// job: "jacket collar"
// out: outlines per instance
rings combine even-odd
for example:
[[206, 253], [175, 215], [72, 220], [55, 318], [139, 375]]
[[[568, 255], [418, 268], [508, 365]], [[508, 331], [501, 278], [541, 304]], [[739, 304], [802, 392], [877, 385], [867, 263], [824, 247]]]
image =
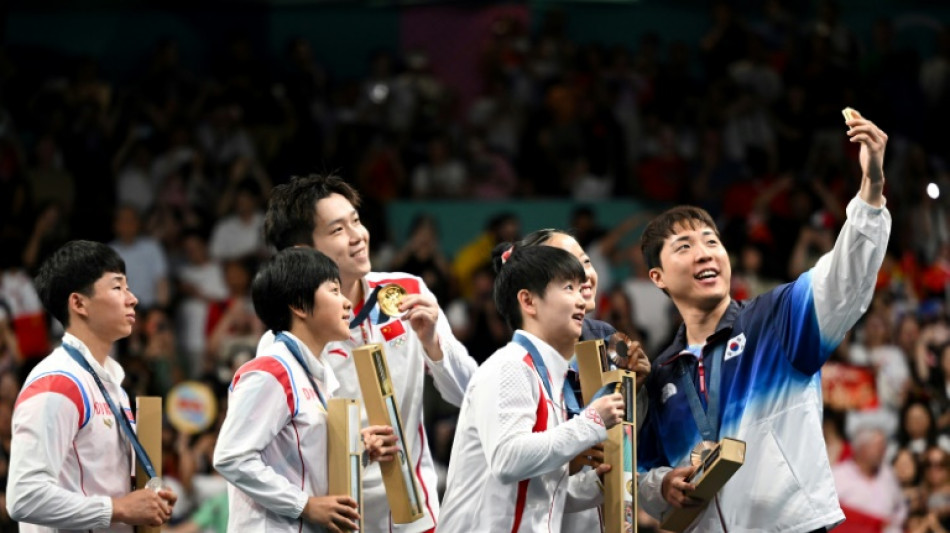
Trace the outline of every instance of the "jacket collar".
[[124, 379], [125, 373], [121, 365], [110, 356], [107, 356], [102, 366], [94, 357], [89, 349], [81, 340], [67, 332], [63, 334], [62, 342], [71, 346], [77, 349], [102, 381], [120, 385]]
[[[715, 332], [706, 339], [706, 344], [711, 345], [727, 337], [731, 332], [740, 310], [745, 306], [745, 302], [739, 302], [735, 300], [731, 300], [729, 305], [717, 325]], [[686, 329], [685, 324], [681, 324], [677, 331], [672, 343], [656, 360], [657, 364], [661, 365], [673, 358], [687, 348], [688, 344], [686, 336]]]

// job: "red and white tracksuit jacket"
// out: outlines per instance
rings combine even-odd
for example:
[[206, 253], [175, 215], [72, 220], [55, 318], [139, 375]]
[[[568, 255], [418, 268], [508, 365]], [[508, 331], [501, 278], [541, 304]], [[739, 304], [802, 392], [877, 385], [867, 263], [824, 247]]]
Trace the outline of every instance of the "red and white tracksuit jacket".
[[[444, 358], [437, 362], [429, 359], [418, 337], [407, 322], [392, 318], [381, 321], [378, 306], [361, 325], [351, 330], [350, 340], [328, 343], [321, 357], [331, 368], [339, 384], [334, 397], [362, 399], [356, 370], [350, 354], [353, 349], [368, 343], [379, 343], [383, 345], [400, 409], [410, 460], [418, 477], [420, 494], [424, 501], [425, 517], [410, 524], [396, 525], [391, 523], [389, 508], [378, 464], [373, 462], [364, 471], [363, 499], [363, 531], [375, 533], [382, 532], [418, 533], [432, 529], [438, 521], [439, 505], [437, 490], [437, 477], [423, 425], [423, 388], [425, 373], [429, 371], [437, 389], [445, 400], [454, 405], [460, 405], [470, 378], [478, 365], [469, 355], [465, 347], [454, 337], [447, 319], [441, 310], [436, 328]], [[368, 299], [375, 286], [397, 283], [411, 294], [421, 294], [435, 298], [420, 278], [404, 273], [371, 272], [362, 279], [364, 295]], [[258, 347], [259, 356], [273, 343], [273, 335], [267, 332]], [[363, 303], [354, 301], [354, 316], [362, 307]], [[368, 425], [364, 410], [362, 425]]]
[[607, 438], [606, 428], [590, 407], [573, 419], [567, 420], [563, 397], [563, 383], [568, 367], [567, 361], [551, 347], [533, 335], [520, 330], [537, 347], [550, 375], [550, 386], [556, 398], [548, 397], [538, 373], [525, 349], [513, 342], [495, 352], [475, 373], [462, 405], [455, 437], [441, 521], [437, 528], [438, 533], [484, 532], [511, 533], [561, 532], [563, 513], [593, 507], [602, 503], [602, 493], [594, 470], [569, 476], [568, 464], [576, 455]]
[[[283, 343], [276, 343], [237, 370], [230, 386], [228, 410], [214, 450], [214, 466], [228, 481], [229, 512], [228, 531], [283, 532], [322, 532], [326, 529], [299, 518], [310, 496], [327, 496], [327, 415], [303, 368]], [[325, 399], [329, 399], [337, 385], [332, 372], [292, 335], [286, 333], [298, 345]]]
[[[7, 509], [13, 519], [20, 522], [20, 532], [29, 533], [94, 529], [116, 532], [132, 532], [132, 526], [117, 524], [111, 527], [112, 497], [120, 497], [130, 492], [133, 463], [132, 449], [94, 380], [62, 347], [57, 347], [32, 370], [18, 396], [13, 413], [11, 454], [7, 487]], [[62, 342], [77, 348], [97, 373], [112, 398], [135, 425], [128, 397], [121, 387], [125, 372], [115, 360], [107, 357], [104, 367], [97, 363], [85, 345], [73, 335], [66, 333]]]

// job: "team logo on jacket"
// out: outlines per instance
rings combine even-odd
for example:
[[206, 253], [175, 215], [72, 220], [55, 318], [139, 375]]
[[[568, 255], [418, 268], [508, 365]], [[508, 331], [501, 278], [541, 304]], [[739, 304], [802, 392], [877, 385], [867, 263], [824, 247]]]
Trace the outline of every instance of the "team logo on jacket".
[[734, 337], [728, 341], [723, 361], [728, 360], [741, 354], [745, 348], [746, 340], [744, 333], [740, 333], [738, 336]]
[[661, 403], [665, 404], [670, 397], [676, 394], [677, 390], [676, 386], [672, 383], [668, 383], [662, 388], [661, 395]]

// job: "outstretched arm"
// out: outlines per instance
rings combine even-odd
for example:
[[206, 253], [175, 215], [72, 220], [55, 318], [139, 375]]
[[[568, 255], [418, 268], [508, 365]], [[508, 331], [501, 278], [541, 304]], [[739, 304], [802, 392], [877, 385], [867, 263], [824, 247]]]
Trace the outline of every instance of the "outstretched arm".
[[815, 267], [785, 289], [779, 309], [779, 322], [784, 325], [782, 336], [790, 360], [799, 371], [810, 375], [818, 370], [846, 333], [866, 311], [873, 296], [877, 273], [883, 261], [891, 227], [891, 217], [882, 194], [884, 182], [882, 167], [887, 136], [878, 127], [856, 113], [847, 123], [852, 142], [861, 143], [860, 158], [862, 170], [861, 186], [857, 197], [850, 202], [847, 208], [847, 218], [831, 251], [820, 258]]
[[851, 110], [853, 117], [845, 122], [849, 127], [848, 135], [851, 142], [861, 143], [859, 158], [862, 171], [862, 176], [859, 194], [860, 198], [873, 207], [883, 207], [884, 203], [883, 190], [884, 185], [883, 160], [888, 136], [873, 123], [863, 117], [856, 110]]

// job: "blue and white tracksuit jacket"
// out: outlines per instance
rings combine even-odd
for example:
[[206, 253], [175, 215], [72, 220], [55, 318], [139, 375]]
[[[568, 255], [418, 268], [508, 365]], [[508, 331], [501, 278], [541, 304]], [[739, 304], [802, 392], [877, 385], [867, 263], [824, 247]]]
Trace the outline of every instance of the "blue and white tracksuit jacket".
[[[892, 220], [886, 208], [874, 208], [856, 197], [848, 204], [848, 217], [833, 249], [796, 280], [744, 303], [732, 302], [703, 349], [704, 356], [725, 342], [721, 371], [719, 440], [727, 436], [747, 442], [745, 463], [687, 530], [698, 532], [807, 532], [844, 521], [821, 433], [822, 401], [819, 370], [842, 338], [866, 310], [872, 298], [877, 272], [883, 260]], [[702, 440], [677, 376], [686, 371], [699, 395], [697, 360], [694, 356], [677, 357], [686, 347], [685, 329], [681, 327], [673, 344], [655, 360], [647, 385], [651, 409], [640, 435], [638, 457], [640, 505], [658, 519], [669, 507], [661, 495], [662, 479], [672, 466], [686, 466], [692, 448]]]

